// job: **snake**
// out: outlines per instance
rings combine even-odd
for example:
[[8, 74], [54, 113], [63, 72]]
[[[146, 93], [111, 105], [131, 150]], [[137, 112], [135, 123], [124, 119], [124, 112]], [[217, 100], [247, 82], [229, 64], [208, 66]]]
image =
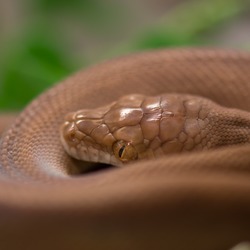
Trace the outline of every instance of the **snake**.
[[250, 240], [250, 134], [250, 56], [249, 52], [218, 49], [190, 48], [165, 49], [142, 52], [110, 60], [90, 67], [74, 74], [40, 95], [29, 104], [2, 133], [0, 144], [0, 232], [1, 249], [61, 249], [126, 250], [130, 249], [213, 250], [226, 250], [241, 242]]
[[130, 162], [135, 160], [157, 158], [164, 155], [189, 151], [213, 149], [222, 146], [227, 146], [250, 143], [250, 116], [249, 112], [221, 107], [217, 105], [209, 100], [200, 97], [176, 94], [167, 94], [153, 97], [149, 97], [133, 94], [128, 96], [122, 97], [117, 101], [101, 108], [80, 110], [67, 115], [66, 120], [62, 126], [61, 131], [61, 139], [66, 151], [73, 157], [80, 160], [117, 165]]

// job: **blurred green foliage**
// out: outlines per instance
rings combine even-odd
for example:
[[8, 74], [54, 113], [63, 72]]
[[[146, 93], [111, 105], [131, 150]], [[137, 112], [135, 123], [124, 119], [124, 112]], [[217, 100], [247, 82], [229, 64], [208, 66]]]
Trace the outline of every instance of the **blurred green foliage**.
[[[82, 55], [80, 61], [74, 60], [70, 54], [70, 50], [67, 49], [66, 34], [57, 33], [57, 27], [54, 23], [55, 17], [61, 18], [63, 26], [67, 22], [67, 18], [71, 17], [77, 20], [86, 27], [94, 29], [98, 32], [107, 31], [102, 27], [112, 27], [116, 25], [116, 19], [129, 17], [129, 11], [123, 10], [118, 11], [119, 6], [105, 3], [105, 1], [89, 0], [74, 0], [70, 1], [62, 0], [25, 0], [32, 10], [31, 22], [24, 27], [24, 31], [13, 40], [2, 48], [0, 63], [1, 67], [0, 74], [0, 109], [20, 109], [25, 105], [33, 98], [52, 84], [59, 81], [77, 69], [81, 66], [89, 64], [88, 59]], [[197, 0], [195, 1], [184, 1], [184, 4], [178, 5], [164, 18], [134, 37], [130, 38], [121, 46], [114, 46], [113, 50], [105, 52], [107, 57], [113, 56], [145, 49], [174, 46], [201, 45], [207, 44], [203, 37], [206, 32], [210, 32], [217, 29], [218, 26], [236, 17], [245, 11], [249, 6], [248, 1], [238, 0], [217, 0], [203, 1]]]
[[68, 62], [63, 50], [59, 49], [58, 42], [54, 39], [48, 39], [44, 33], [40, 32], [37, 35], [34, 31], [30, 33], [33, 35], [29, 35], [20, 41], [21, 46], [13, 46], [15, 50], [8, 51], [5, 56], [5, 62], [2, 71], [2, 80], [0, 96], [0, 107], [4, 108], [15, 109], [21, 107], [31, 100], [31, 99], [53, 83], [61, 79], [74, 70], [73, 63]]
[[225, 23], [245, 12], [249, 8], [250, 4], [243, 0], [212, 0], [208, 1], [188, 1], [171, 11], [164, 19], [159, 21], [155, 26], [150, 28], [138, 37], [129, 43], [125, 44], [123, 50], [127, 52], [142, 50], [153, 48], [157, 48], [178, 46], [213, 45], [211, 42], [204, 39], [204, 35], [216, 29]]
[[[146, 34], [146, 37], [142, 39], [140, 43], [138, 43], [138, 47], [141, 48], [158, 47], [175, 45], [187, 45], [204, 44], [207, 42], [203, 40], [203, 34], [208, 31], [214, 28], [218, 25], [227, 20], [234, 17], [238, 14], [244, 10], [244, 5], [239, 4], [240, 1], [230, 0], [222, 0], [210, 1], [212, 0], [204, 2], [204, 1], [195, 2], [191, 2], [182, 6], [171, 13], [167, 20], [163, 22], [157, 28], [153, 33]], [[192, 10], [187, 12], [187, 9]], [[178, 23], [181, 25], [176, 25]]]

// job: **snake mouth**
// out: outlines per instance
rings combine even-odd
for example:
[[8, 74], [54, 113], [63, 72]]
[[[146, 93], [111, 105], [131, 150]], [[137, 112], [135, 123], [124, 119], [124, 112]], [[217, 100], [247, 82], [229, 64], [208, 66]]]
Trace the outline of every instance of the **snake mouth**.
[[114, 155], [107, 151], [104, 151], [101, 147], [97, 145], [91, 137], [81, 132], [78, 128], [75, 122], [71, 120], [72, 121], [67, 121], [63, 123], [60, 129], [60, 138], [63, 146], [66, 152], [73, 157], [79, 160], [90, 162], [98, 162], [108, 164], [120, 165], [122, 164]]

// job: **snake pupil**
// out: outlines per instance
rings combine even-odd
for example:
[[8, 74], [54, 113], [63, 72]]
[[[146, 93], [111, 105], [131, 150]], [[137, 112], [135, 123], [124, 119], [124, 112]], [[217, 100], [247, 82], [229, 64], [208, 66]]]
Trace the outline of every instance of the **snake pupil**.
[[118, 154], [121, 159], [124, 149], [125, 149], [125, 145], [123, 145], [119, 150]]

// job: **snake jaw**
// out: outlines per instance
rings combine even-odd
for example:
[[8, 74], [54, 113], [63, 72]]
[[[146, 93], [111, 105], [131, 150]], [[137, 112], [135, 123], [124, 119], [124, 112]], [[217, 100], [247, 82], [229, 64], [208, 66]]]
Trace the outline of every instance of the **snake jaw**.
[[[90, 162], [101, 162], [103, 163], [120, 165], [120, 162], [115, 159], [115, 157], [112, 158], [109, 152], [105, 152], [105, 151], [98, 148], [98, 149], [89, 144], [85, 143], [86, 142], [86, 138], [87, 136], [80, 133], [77, 129], [74, 123], [66, 122], [61, 126], [60, 133], [60, 138], [63, 146], [66, 152], [71, 156], [76, 159]], [[89, 137], [88, 139], [90, 143], [91, 138]]]
[[[69, 119], [63, 123], [60, 129], [60, 138], [63, 146], [67, 153], [73, 157], [79, 160], [87, 161], [96, 162], [110, 163], [111, 159], [110, 154], [107, 152], [103, 151], [100, 147], [96, 147], [95, 145], [95, 141], [88, 135], [84, 133], [79, 130], [79, 120], [75, 120]], [[84, 129], [88, 131], [89, 130], [89, 126], [85, 126]], [[81, 122], [80, 124], [80, 128], [82, 126]]]

